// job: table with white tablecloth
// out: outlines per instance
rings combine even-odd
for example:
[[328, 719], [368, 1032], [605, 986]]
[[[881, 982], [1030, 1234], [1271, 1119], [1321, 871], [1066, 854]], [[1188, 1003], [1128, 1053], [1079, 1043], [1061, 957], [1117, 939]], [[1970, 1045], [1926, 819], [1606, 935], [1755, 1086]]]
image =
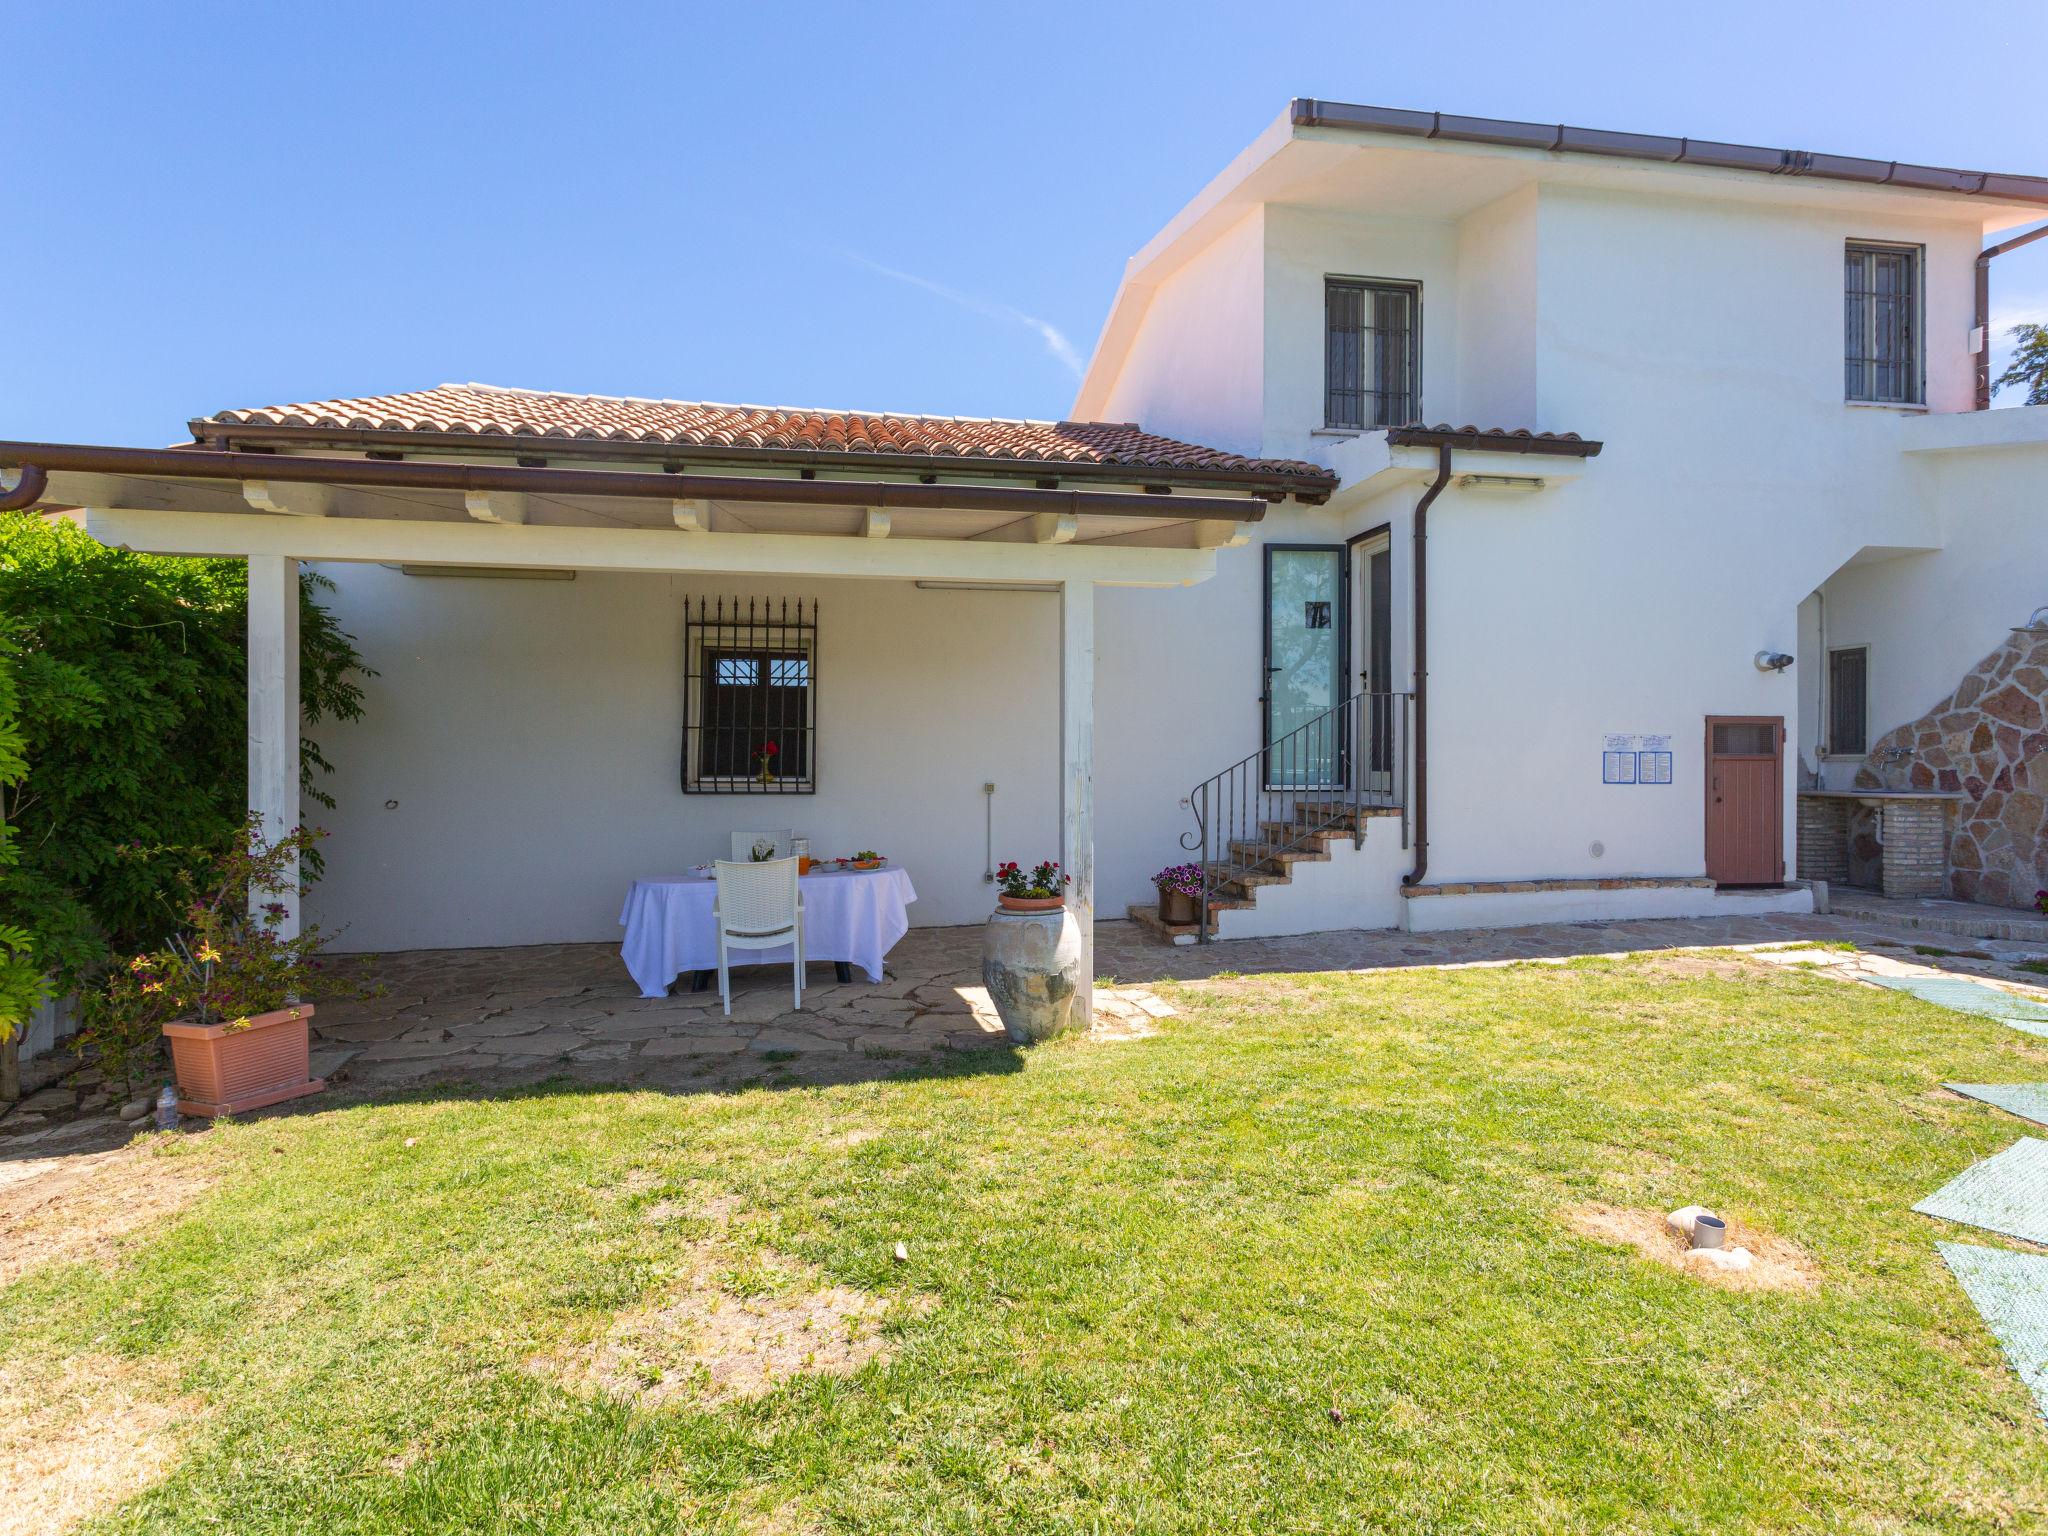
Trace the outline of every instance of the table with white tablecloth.
[[[907, 872], [892, 864], [870, 871], [815, 868], [798, 881], [804, 906], [805, 960], [858, 965], [872, 982], [882, 981], [884, 956], [909, 929], [907, 906], [917, 898]], [[621, 956], [644, 997], [662, 997], [680, 974], [716, 970], [718, 950], [714, 916], [715, 881], [709, 874], [636, 880], [628, 891], [620, 921], [626, 931]], [[775, 950], [732, 950], [731, 964], [790, 964], [794, 948], [787, 945]]]

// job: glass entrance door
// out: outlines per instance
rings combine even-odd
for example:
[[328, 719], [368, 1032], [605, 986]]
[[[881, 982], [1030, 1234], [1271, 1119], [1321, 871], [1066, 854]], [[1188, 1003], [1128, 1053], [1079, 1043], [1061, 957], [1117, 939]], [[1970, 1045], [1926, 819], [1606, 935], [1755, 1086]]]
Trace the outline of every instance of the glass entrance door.
[[1267, 786], [1271, 788], [1326, 788], [1344, 783], [1347, 723], [1328, 714], [1343, 698], [1348, 665], [1347, 552], [1343, 545], [1266, 545], [1264, 700]]

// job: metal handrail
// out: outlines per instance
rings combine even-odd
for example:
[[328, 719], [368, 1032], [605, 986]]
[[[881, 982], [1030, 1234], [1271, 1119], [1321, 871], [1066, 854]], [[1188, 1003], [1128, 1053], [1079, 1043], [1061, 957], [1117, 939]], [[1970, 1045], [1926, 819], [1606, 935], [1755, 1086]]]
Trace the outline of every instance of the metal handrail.
[[1199, 854], [1202, 875], [1199, 943], [1211, 941], [1211, 901], [1231, 886], [1248, 893], [1262, 875], [1285, 874], [1277, 856], [1306, 849], [1334, 830], [1349, 830], [1355, 847], [1362, 845], [1368, 810], [1402, 811], [1402, 846], [1407, 847], [1406, 787], [1412, 693], [1361, 692], [1318, 715], [1197, 785], [1187, 798], [1196, 827], [1180, 837], [1182, 849]]

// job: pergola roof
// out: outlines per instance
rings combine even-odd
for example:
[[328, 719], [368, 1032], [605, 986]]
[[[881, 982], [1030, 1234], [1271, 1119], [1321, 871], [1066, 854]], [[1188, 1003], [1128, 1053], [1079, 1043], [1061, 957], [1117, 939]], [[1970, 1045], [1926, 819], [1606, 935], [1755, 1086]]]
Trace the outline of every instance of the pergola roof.
[[189, 422], [195, 440], [218, 446], [384, 444], [447, 452], [462, 448], [574, 457], [631, 453], [718, 463], [746, 462], [994, 473], [1217, 485], [1274, 498], [1292, 494], [1320, 500], [1336, 480], [1324, 467], [1298, 460], [1253, 458], [1151, 433], [1129, 422], [1013, 420], [742, 405], [544, 392], [474, 384], [448, 384], [415, 392], [220, 411]]

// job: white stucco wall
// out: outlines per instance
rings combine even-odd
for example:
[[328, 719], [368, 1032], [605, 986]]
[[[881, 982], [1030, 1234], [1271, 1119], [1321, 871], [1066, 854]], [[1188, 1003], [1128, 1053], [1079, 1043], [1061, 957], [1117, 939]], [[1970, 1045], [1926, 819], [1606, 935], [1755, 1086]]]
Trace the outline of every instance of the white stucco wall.
[[1455, 305], [1458, 318], [1455, 410], [1448, 413], [1456, 423], [1509, 427], [1534, 425], [1539, 415], [1536, 367], [1538, 194], [1532, 186], [1472, 212], [1457, 224]]
[[1152, 432], [1248, 455], [1261, 452], [1263, 313], [1260, 297], [1264, 276], [1265, 211], [1255, 209], [1193, 258], [1153, 293], [1142, 325], [1106, 402], [1105, 420], [1140, 420]]
[[[1929, 451], [1925, 445], [1964, 437], [1937, 418], [1907, 423], [1900, 436], [1902, 474], [1926, 499], [1939, 523], [1940, 550], [1855, 563], [1837, 572], [1803, 610], [1802, 664], [1812, 657], [1812, 677], [1803, 680], [1802, 707], [1809, 731], [1820, 727], [1823, 605], [1826, 649], [1868, 646], [1869, 736], [1872, 742], [1937, 705], [1983, 657], [1995, 650], [2048, 596], [2048, 406], [1994, 412], [1996, 430], [1978, 444]], [[1862, 758], [1831, 758], [1822, 772], [1830, 786], [1847, 786]]]
[[[307, 899], [313, 921], [347, 926], [339, 947], [360, 950], [614, 939], [625, 887], [636, 876], [679, 872], [729, 850], [731, 830], [790, 827], [825, 855], [872, 845], [906, 865], [920, 893], [911, 915], [918, 925], [979, 921], [988, 912], [982, 783], [993, 780], [996, 858], [1057, 857], [1057, 598], [1050, 594], [919, 590], [903, 582], [695, 583], [683, 578], [582, 573], [573, 581], [414, 578], [375, 566], [329, 566], [336, 614], [380, 675], [367, 683], [366, 717], [353, 727], [327, 723], [312, 732], [336, 764], [334, 812], [307, 805], [307, 820], [329, 828], [328, 874]], [[819, 602], [818, 793], [782, 798], [682, 794], [679, 781], [684, 600], [696, 593], [802, 597]]]
[[[1704, 871], [1703, 717], [1782, 714], [1788, 725], [1785, 838], [1791, 868], [1797, 760], [1812, 717], [1810, 675], [1760, 675], [1750, 659], [1762, 647], [1813, 654], [1798, 617], [1807, 594], [1861, 554], [1830, 586], [1832, 640], [1883, 614], [1905, 645], [1939, 635], [1897, 668], [1873, 654], [1873, 729], [1918, 711], [2040, 601], [2039, 449], [1907, 454], [1919, 419], [1842, 401], [1842, 241], [1859, 236], [1926, 244], [1930, 403], [1937, 412], [1967, 407], [1971, 227], [1939, 218], [1864, 220], [1791, 207], [1542, 188], [1449, 223], [1276, 207], [1243, 221], [1159, 288], [1104, 414], [1226, 448], [1328, 461], [1344, 439], [1322, 435], [1322, 278], [1330, 273], [1420, 280], [1424, 286], [1424, 417], [1578, 432], [1607, 444], [1579, 478], [1533, 495], [1452, 487], [1431, 521], [1431, 881], [1696, 875]], [[826, 852], [871, 843], [905, 862], [919, 886], [918, 923], [978, 922], [986, 910], [980, 783], [996, 780], [996, 857], [1037, 858], [1057, 837], [1055, 605], [1050, 594], [924, 593], [898, 583], [744, 583], [585, 575], [573, 583], [429, 580], [358, 568], [341, 572], [340, 615], [378, 669], [365, 723], [319, 731], [340, 769], [329, 878], [308, 903], [316, 920], [349, 915], [349, 948], [611, 938], [625, 882], [721, 852], [734, 825], [791, 824]], [[1186, 590], [1102, 589], [1097, 612], [1097, 911], [1150, 898], [1150, 873], [1180, 859], [1188, 790], [1259, 746], [1263, 540], [1336, 543], [1383, 522], [1392, 526], [1396, 674], [1408, 672], [1413, 480], [1335, 509], [1275, 506], [1251, 547], [1221, 552], [1214, 580]], [[681, 599], [699, 590], [816, 597], [823, 603], [819, 795], [767, 802], [679, 793]], [[1669, 733], [1675, 772], [1670, 786], [1603, 786], [1599, 755], [1607, 732]], [[1352, 866], [1384, 885], [1408, 865], [1379, 846]], [[1335, 921], [1382, 906], [1332, 904]]]
[[[1538, 214], [1537, 426], [1600, 438], [1607, 446], [1578, 482], [1520, 501], [1449, 491], [1433, 521], [1432, 878], [1699, 874], [1704, 868], [1703, 719], [1710, 714], [1784, 715], [1788, 726], [1785, 837], [1790, 868], [1799, 735], [1798, 676], [1758, 673], [1756, 650], [1796, 651], [1798, 604], [1827, 575], [1868, 546], [1928, 547], [1939, 535], [1897, 452], [1899, 413], [1845, 405], [1842, 396], [1842, 244], [1850, 236], [1917, 241], [1928, 246], [1929, 398], [1938, 409], [1967, 404], [1970, 362], [1963, 351], [1973, 233], [1961, 225], [1856, 222], [1801, 210], [1544, 189]], [[1671, 786], [1602, 785], [1599, 749], [1605, 732], [1669, 732], [1675, 753]]]
[[1267, 456], [1324, 461], [1336, 440], [1323, 433], [1324, 393], [1325, 278], [1331, 276], [1391, 279], [1422, 284], [1422, 412], [1424, 420], [1440, 420], [1457, 396], [1456, 365], [1460, 327], [1454, 296], [1458, 233], [1452, 224], [1427, 220], [1335, 214], [1299, 207], [1275, 207], [1267, 209], [1264, 332], [1266, 338], [1264, 452]]

